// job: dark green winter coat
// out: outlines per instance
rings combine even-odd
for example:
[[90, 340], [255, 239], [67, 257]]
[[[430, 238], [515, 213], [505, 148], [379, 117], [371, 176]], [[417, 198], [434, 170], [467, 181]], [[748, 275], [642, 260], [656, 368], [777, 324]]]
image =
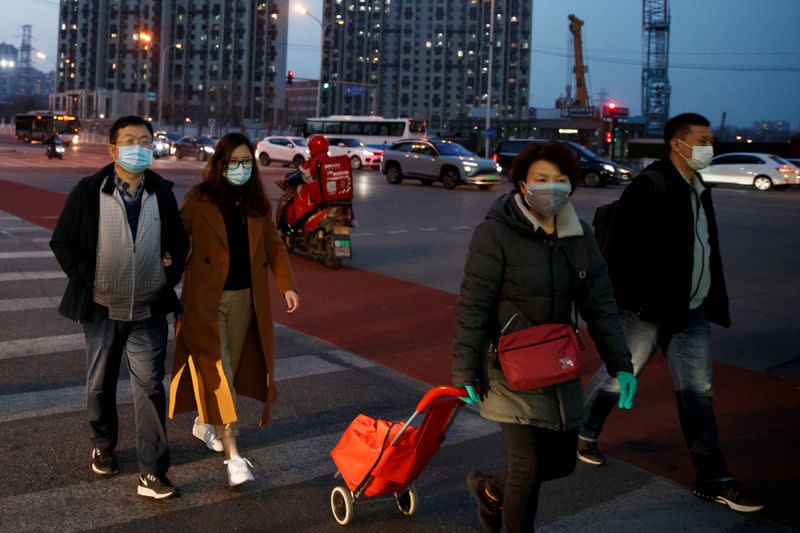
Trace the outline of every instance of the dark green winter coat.
[[630, 354], [618, 317], [618, 311], [604, 261], [589, 225], [579, 219], [571, 204], [567, 204], [556, 216], [556, 235], [548, 235], [526, 208], [519, 193], [514, 191], [499, 198], [492, 206], [484, 222], [476, 228], [469, 249], [456, 317], [453, 353], [453, 383], [458, 384], [478, 384], [481, 388], [480, 410], [483, 417], [494, 421], [527, 424], [559, 431], [578, 429], [582, 420], [582, 394], [580, 382], [576, 380], [550, 387], [521, 392], [510, 389], [490, 344], [496, 344], [501, 329], [515, 313], [521, 314], [509, 330], [514, 331], [538, 324], [557, 323], [572, 323], [572, 302], [576, 303], [581, 316], [587, 323], [589, 332], [612, 376], [619, 371], [632, 372]]

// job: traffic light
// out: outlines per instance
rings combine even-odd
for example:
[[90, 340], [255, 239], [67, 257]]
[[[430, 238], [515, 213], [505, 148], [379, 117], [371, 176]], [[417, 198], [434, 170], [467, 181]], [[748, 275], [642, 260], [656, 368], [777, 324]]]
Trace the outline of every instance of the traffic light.
[[613, 139], [612, 138], [612, 134], [609, 130], [609, 132], [606, 132], [606, 143], [611, 143]]
[[322, 85], [321, 85], [323, 90], [329, 90], [331, 86], [331, 84], [328, 79], [323, 79], [322, 81]]
[[287, 85], [291, 85], [293, 83], [293, 79], [295, 75], [293, 70], [289, 70], [287, 74]]

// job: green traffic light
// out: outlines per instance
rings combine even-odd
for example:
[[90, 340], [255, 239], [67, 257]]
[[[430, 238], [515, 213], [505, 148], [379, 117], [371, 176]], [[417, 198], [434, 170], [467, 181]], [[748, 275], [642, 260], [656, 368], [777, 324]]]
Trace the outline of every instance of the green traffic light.
[[324, 83], [323, 81], [322, 87], [324, 90], [328, 90], [330, 88], [331, 84], [329, 82], [325, 81]]

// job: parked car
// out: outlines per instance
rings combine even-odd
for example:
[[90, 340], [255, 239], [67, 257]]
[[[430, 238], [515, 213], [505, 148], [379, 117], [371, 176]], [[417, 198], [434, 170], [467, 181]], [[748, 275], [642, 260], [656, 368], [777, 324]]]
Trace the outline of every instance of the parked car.
[[381, 170], [390, 184], [399, 184], [405, 179], [418, 179], [425, 185], [431, 185], [436, 181], [441, 181], [446, 188], [452, 189], [461, 184], [477, 185], [481, 189], [485, 190], [498, 183], [501, 179], [502, 168], [492, 160], [479, 157], [459, 144], [443, 140], [409, 140], [395, 143], [384, 153]]
[[256, 156], [261, 165], [268, 166], [273, 162], [277, 162], [282, 163], [287, 166], [290, 165], [298, 166], [310, 157], [306, 139], [301, 137], [269, 136], [261, 140], [256, 146]]
[[791, 184], [796, 184], [794, 185], [800, 184], [800, 158], [788, 158], [785, 160], [794, 165], [797, 169], [794, 180], [792, 182], [787, 175], [787, 182], [791, 181]]
[[380, 167], [382, 156], [384, 151], [368, 147], [362, 142], [354, 138], [338, 137], [326, 136], [329, 142], [329, 155], [334, 156], [338, 156], [345, 155], [350, 157], [352, 170], [358, 170], [365, 166], [376, 169]]
[[[631, 175], [631, 169], [625, 166], [605, 159], [595, 154], [579, 144], [569, 141], [558, 141], [564, 143], [572, 149], [578, 158], [582, 173], [584, 184], [589, 187], [603, 186], [629, 179]], [[499, 143], [492, 158], [506, 170], [510, 171], [513, 160], [528, 143], [548, 143], [553, 141], [542, 139], [511, 139]]]
[[766, 191], [775, 188], [783, 188], [794, 182], [797, 177], [797, 167], [785, 160], [775, 155], [763, 153], [727, 153], [715, 157], [706, 169], [700, 171], [703, 181], [710, 185], [719, 184], [729, 184], [751, 186], [760, 191]]
[[214, 152], [216, 144], [218, 139], [209, 137], [183, 137], [175, 144], [175, 154], [178, 159], [185, 157], [194, 157], [201, 161], [207, 160]]

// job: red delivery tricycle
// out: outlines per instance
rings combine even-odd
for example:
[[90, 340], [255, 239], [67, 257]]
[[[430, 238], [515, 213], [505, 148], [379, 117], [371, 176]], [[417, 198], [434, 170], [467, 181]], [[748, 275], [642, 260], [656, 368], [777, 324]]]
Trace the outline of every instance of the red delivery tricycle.
[[[419, 402], [414, 412], [405, 423], [377, 420], [363, 414], [357, 415], [330, 454], [338, 468], [337, 477], [341, 476], [347, 486], [336, 486], [331, 492], [331, 510], [336, 521], [341, 525], [348, 525], [352, 520], [355, 502], [360, 498], [394, 494], [399, 511], [406, 516], [412, 516], [417, 509], [418, 497], [413, 482], [436, 453], [444, 440], [446, 432], [457, 410], [466, 404], [461, 398], [469, 396], [465, 388], [451, 386], [439, 386], [428, 391]], [[411, 426], [412, 422], [425, 411], [425, 416], [419, 427]]]

